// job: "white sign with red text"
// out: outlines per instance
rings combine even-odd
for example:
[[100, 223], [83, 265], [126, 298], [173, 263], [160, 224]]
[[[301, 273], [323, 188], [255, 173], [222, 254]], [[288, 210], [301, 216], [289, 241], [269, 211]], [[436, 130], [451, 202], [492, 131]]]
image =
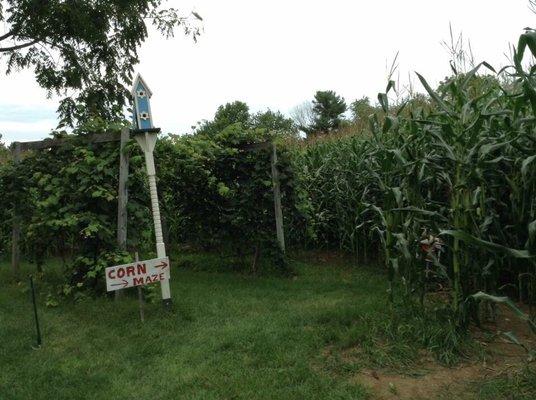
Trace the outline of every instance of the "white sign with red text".
[[133, 263], [105, 268], [107, 291], [111, 291], [158, 282], [170, 279], [170, 270], [169, 257], [161, 258], [134, 262]]

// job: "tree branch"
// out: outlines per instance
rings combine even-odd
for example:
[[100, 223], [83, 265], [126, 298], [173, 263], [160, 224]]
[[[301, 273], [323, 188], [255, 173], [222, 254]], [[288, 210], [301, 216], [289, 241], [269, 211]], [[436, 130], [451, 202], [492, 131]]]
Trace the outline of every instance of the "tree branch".
[[15, 25], [11, 27], [12, 29], [6, 33], [0, 36], [0, 41], [4, 40], [8, 38], [16, 35], [20, 33], [21, 29], [22, 28], [20, 24], [18, 25], [19, 26]]
[[0, 41], [1, 41], [9, 37], [14, 35], [15, 33], [15, 29], [12, 29], [12, 30], [8, 32], [3, 35], [0, 36]]
[[6, 52], [18, 50], [23, 48], [31, 46], [39, 42], [40, 40], [41, 39], [37, 39], [30, 42], [25, 43], [9, 47], [0, 48], [0, 53], [2, 52]]

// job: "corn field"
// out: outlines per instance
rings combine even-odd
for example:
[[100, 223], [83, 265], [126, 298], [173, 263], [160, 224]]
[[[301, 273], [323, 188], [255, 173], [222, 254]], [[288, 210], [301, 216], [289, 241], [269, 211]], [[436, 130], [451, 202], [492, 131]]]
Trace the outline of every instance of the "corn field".
[[377, 96], [383, 112], [370, 117], [370, 129], [362, 134], [297, 146], [295, 153], [295, 169], [302, 198], [298, 206], [305, 221], [293, 234], [305, 245], [344, 249], [367, 261], [376, 260], [383, 263], [389, 273], [389, 299], [412, 299], [423, 304], [427, 293], [441, 291], [449, 295], [449, 307], [456, 325], [464, 325], [471, 308], [467, 299], [476, 292], [505, 293], [532, 304], [536, 297], [536, 132], [536, 69], [523, 66], [524, 52], [536, 54], [536, 34], [529, 30], [520, 38], [512, 66], [497, 72], [485, 62], [464, 73], [457, 71], [434, 91], [422, 76], [418, 77], [429, 97], [427, 102], [408, 101], [390, 108], [388, 95], [395, 83], [390, 81], [386, 91]]

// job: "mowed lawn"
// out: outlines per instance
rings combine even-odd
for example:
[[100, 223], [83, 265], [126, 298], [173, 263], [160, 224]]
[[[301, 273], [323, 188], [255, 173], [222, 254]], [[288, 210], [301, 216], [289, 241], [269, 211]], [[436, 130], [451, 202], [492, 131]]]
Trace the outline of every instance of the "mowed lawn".
[[[282, 399], [366, 399], [367, 391], [359, 385], [334, 373], [325, 354], [328, 347], [358, 333], [365, 334], [368, 326], [359, 322], [386, 318], [386, 278], [373, 271], [354, 266], [295, 262], [296, 277], [263, 276], [257, 277], [235, 272], [209, 272], [203, 269], [204, 256], [195, 256], [194, 264], [202, 268], [175, 268], [172, 272], [172, 293], [175, 307], [172, 312], [164, 312], [159, 303], [145, 305], [146, 321], [142, 324], [139, 318], [137, 300], [133, 294], [116, 303], [111, 298], [86, 299], [80, 302], [64, 301], [56, 308], [44, 307], [48, 287], [38, 280], [39, 297], [38, 302], [44, 341], [42, 349], [32, 350], [35, 340], [33, 316], [27, 282], [8, 284], [9, 270], [6, 261], [0, 265], [0, 399]], [[24, 265], [25, 274], [34, 266]]]

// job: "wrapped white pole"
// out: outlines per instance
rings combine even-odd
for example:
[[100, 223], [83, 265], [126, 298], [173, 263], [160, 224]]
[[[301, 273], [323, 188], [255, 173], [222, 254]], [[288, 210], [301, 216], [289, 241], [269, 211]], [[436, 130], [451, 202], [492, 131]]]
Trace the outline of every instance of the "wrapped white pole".
[[[156, 172], [154, 160], [154, 150], [157, 138], [156, 133], [145, 132], [134, 136], [144, 153], [149, 184], [152, 211], [154, 223], [156, 244], [157, 258], [166, 258], [166, 251], [163, 236], [156, 181]], [[169, 280], [167, 279], [161, 281], [161, 287], [162, 299], [165, 306], [169, 306], [172, 304]]]

